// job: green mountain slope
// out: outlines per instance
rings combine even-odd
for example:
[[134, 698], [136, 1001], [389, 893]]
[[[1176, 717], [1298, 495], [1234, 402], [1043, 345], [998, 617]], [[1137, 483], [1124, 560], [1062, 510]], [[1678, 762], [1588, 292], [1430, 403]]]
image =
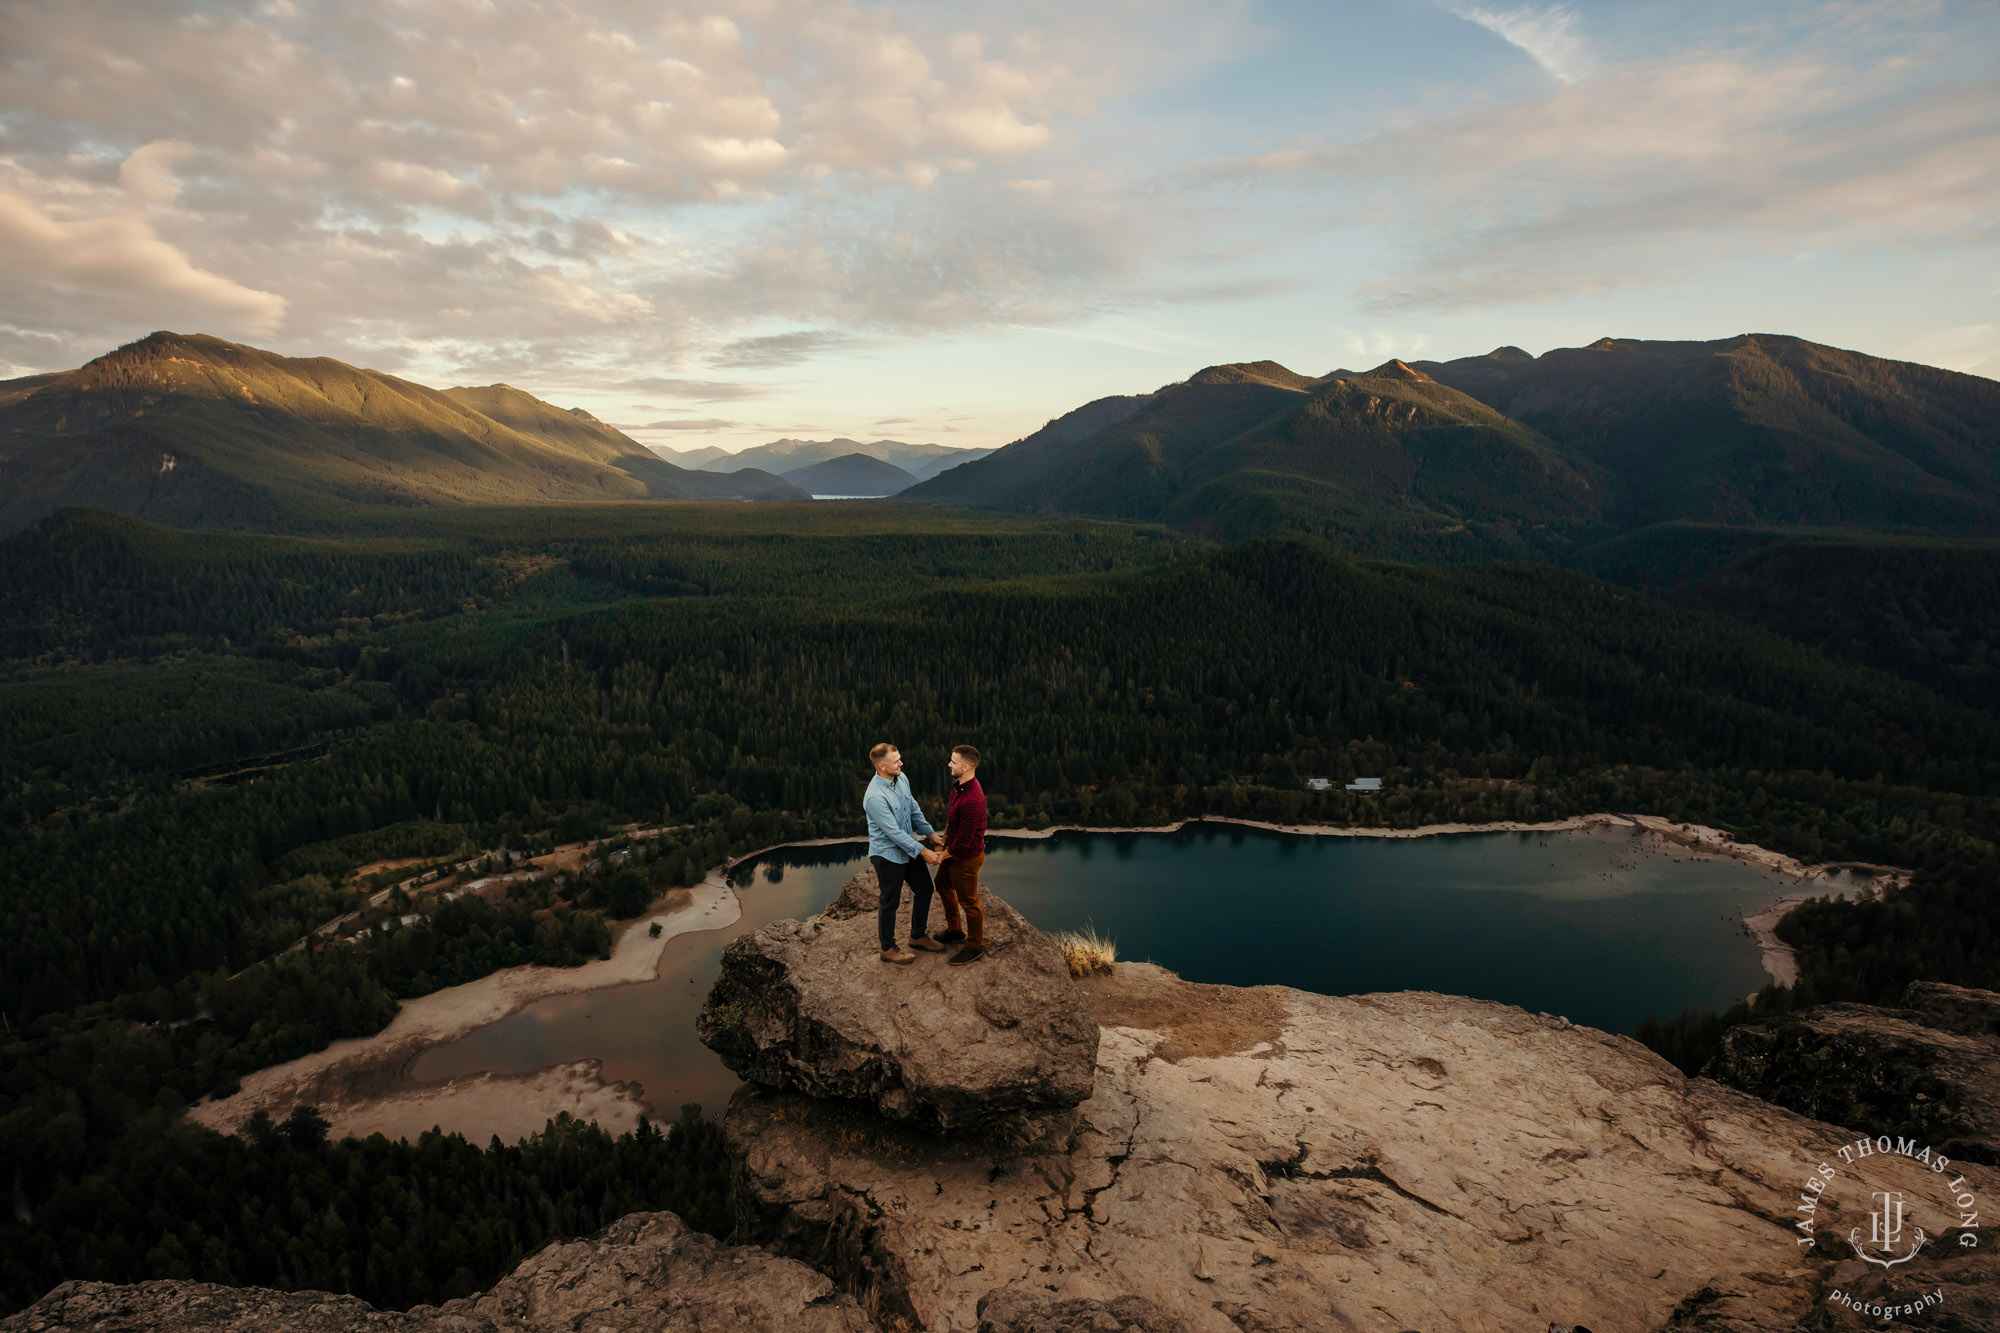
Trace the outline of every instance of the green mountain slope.
[[1121, 395], [1096, 400], [1046, 423], [1041, 429], [983, 458], [954, 468], [905, 493], [905, 498], [997, 508], [1034, 509], [1033, 490], [1043, 476], [1060, 469], [1074, 446], [1099, 431], [1128, 419], [1151, 399], [1152, 395]]
[[2000, 531], [2000, 383], [1956, 372], [1868, 356], [1780, 335], [1752, 334], [1711, 342], [1662, 342], [1605, 338], [1584, 348], [1558, 349], [1534, 359], [1517, 349], [1419, 367], [1619, 475], [1622, 527], [1677, 520], [1738, 524], [1775, 523], [1959, 532]]
[[1050, 428], [987, 459], [905, 493], [907, 498], [1167, 521], [1206, 535], [1235, 540], [1276, 531], [1310, 532], [1374, 551], [1467, 553], [1560, 549], [1602, 530], [1614, 483], [1603, 470], [1562, 452], [1535, 432], [1397, 360], [1369, 372], [1310, 379], [1271, 362], [1212, 367], [1146, 398], [1108, 425], [1067, 438]]
[[903, 493], [910, 500], [1166, 521], [1203, 535], [1235, 540], [1276, 532], [1314, 533], [1361, 552], [1423, 558], [1504, 554], [1562, 558], [1623, 534], [1661, 524], [1965, 534], [2000, 533], [2000, 383], [1765, 334], [1706, 343], [1612, 340], [1535, 357], [1515, 346], [1449, 362], [1388, 363], [1364, 374], [1342, 370], [1311, 379], [1269, 362], [1214, 367], [1148, 396], [1096, 402], [991, 456]]
[[1232, 540], [1276, 529], [1316, 532], [1361, 549], [1459, 553], [1557, 550], [1598, 533], [1613, 497], [1613, 479], [1603, 470], [1566, 455], [1536, 433], [1396, 360], [1373, 371], [1316, 384], [1304, 405], [1201, 454], [1185, 470], [1186, 489], [1159, 517]]
[[[294, 359], [209, 337], [160, 332], [43, 382], [0, 406], [0, 531], [14, 530], [59, 507], [85, 504], [185, 526], [259, 526], [340, 516], [365, 506], [514, 504], [650, 498], [710, 498], [718, 492], [615, 433], [524, 433], [434, 389], [325, 358]], [[772, 478], [752, 478], [751, 488], [775, 498], [799, 498], [799, 493]]]

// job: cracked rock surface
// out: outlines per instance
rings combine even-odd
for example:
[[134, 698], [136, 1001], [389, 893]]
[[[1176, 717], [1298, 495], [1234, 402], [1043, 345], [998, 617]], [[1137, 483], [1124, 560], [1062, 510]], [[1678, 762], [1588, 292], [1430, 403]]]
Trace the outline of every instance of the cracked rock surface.
[[[1939, 1176], [1894, 1154], [1843, 1163], [1834, 1150], [1856, 1137], [1705, 1079], [1688, 1079], [1635, 1041], [1491, 1002], [1419, 992], [1329, 998], [1282, 988], [1196, 986], [1148, 964], [1119, 964], [1116, 974], [1079, 983], [1103, 1029], [1094, 1090], [1070, 1134], [1025, 1150], [968, 1134], [942, 1138], [885, 1121], [865, 1108], [749, 1086], [728, 1111], [741, 1232], [866, 1290], [885, 1324], [974, 1333], [997, 1293], [1104, 1304], [1140, 1295], [1167, 1324], [1196, 1333], [1339, 1330], [1499, 1333], [1581, 1323], [1597, 1330], [1780, 1330], [1863, 1327], [1867, 1321], [1828, 1311], [1829, 1292], [1945, 1290], [1947, 1313], [1930, 1327], [1994, 1328], [1996, 1274], [1990, 1250], [1960, 1250], [1936, 1206]], [[1938, 1243], [1922, 1260], [1888, 1274], [1858, 1261], [1844, 1243], [1852, 1226], [1867, 1231], [1872, 1190], [1902, 1189]], [[1801, 1186], [1822, 1160], [1840, 1171], [1817, 1201], [1817, 1247], [1797, 1244]], [[1995, 1172], [1968, 1165], [1969, 1184], [1990, 1199]]]
[[[1081, 1104], [1092, 1092], [1099, 1028], [1052, 942], [1001, 899], [985, 893], [987, 954], [971, 966], [949, 967], [945, 953], [920, 952], [910, 965], [885, 964], [878, 956], [875, 877], [871, 869], [851, 881], [827, 911], [802, 921], [780, 920], [731, 942], [697, 1025], [698, 1035], [731, 1069], [753, 1084], [825, 1098], [867, 1102], [883, 1117], [931, 1130], [956, 1133], [1058, 1114]], [[907, 939], [910, 904], [906, 893], [897, 938]], [[942, 930], [942, 912], [933, 904], [933, 927]]]
[[408, 1312], [378, 1311], [354, 1297], [167, 1281], [134, 1284], [64, 1283], [32, 1307], [0, 1322], [5, 1333], [327, 1333], [380, 1329], [380, 1333], [670, 1333], [877, 1333], [877, 1325], [826, 1277], [802, 1265], [749, 1246], [727, 1246], [688, 1228], [671, 1212], [628, 1215], [589, 1240], [548, 1246], [487, 1292], [439, 1307], [419, 1306]]

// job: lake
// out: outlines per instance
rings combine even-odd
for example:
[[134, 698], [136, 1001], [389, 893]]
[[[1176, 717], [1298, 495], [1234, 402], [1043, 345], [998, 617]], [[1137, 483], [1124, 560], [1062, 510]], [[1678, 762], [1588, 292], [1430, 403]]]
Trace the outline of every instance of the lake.
[[[1119, 958], [1157, 961], [1191, 980], [1239, 985], [1282, 984], [1333, 995], [1412, 989], [1476, 996], [1566, 1016], [1580, 1024], [1626, 1033], [1648, 1014], [1665, 1018], [1689, 1006], [1722, 1009], [1765, 984], [1757, 947], [1740, 918], [1798, 890], [1797, 882], [1741, 860], [1695, 854], [1620, 827], [1546, 833], [1480, 833], [1413, 838], [1311, 837], [1203, 823], [1172, 834], [1061, 833], [1046, 839], [992, 838], [982, 881], [1046, 931], [1093, 926], [1117, 941]], [[690, 1100], [718, 1115], [739, 1082], [694, 1038], [694, 1021], [729, 941], [771, 920], [808, 915], [824, 906], [866, 861], [862, 843], [773, 851], [732, 871], [744, 914], [733, 927], [670, 940], [656, 981], [546, 1000], [417, 1058], [408, 1073], [422, 1083], [480, 1070], [518, 1074], [577, 1059], [599, 1059], [608, 1078], [637, 1083], [656, 1114], [669, 1117]]]

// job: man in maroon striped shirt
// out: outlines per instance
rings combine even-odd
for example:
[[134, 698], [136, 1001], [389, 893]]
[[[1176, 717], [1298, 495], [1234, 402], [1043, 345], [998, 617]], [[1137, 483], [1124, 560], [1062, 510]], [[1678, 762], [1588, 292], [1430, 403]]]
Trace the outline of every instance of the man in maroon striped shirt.
[[979, 900], [978, 875], [984, 859], [988, 815], [983, 790], [976, 777], [979, 752], [970, 745], [958, 745], [952, 750], [948, 769], [953, 780], [948, 799], [943, 861], [937, 866], [937, 889], [947, 917], [948, 929], [934, 937], [942, 943], [963, 942], [964, 947], [947, 961], [952, 965], [971, 964], [984, 954], [984, 912]]

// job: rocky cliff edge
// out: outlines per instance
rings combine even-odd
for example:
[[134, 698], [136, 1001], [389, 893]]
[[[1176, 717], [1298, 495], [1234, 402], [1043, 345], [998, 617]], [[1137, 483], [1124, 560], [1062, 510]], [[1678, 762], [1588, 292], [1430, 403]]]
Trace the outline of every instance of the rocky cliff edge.
[[[864, 1296], [887, 1328], [975, 1331], [997, 1295], [1031, 1295], [1109, 1319], [1117, 1301], [1143, 1297], [1148, 1309], [1108, 1328], [1168, 1327], [1202, 1333], [1332, 1330], [1516, 1333], [1558, 1322], [1605, 1330], [1786, 1330], [1865, 1326], [1833, 1293], [1868, 1301], [1942, 1293], [1930, 1328], [2000, 1329], [2000, 1284], [1987, 1251], [1960, 1247], [1943, 1180], [1987, 1194], [1993, 1172], [1955, 1164], [1948, 1178], [1895, 1151], [1843, 1160], [1855, 1133], [1778, 1108], [1709, 1079], [1689, 1079], [1635, 1041], [1491, 1002], [1414, 992], [1331, 998], [1275, 987], [1241, 989], [1190, 984], [1155, 966], [1121, 963], [1114, 974], [1078, 983], [1102, 1028], [1094, 1088], [1067, 1140], [1023, 1149], [969, 1135], [941, 1136], [886, 1120], [868, 1107], [749, 1086], [735, 1098], [725, 1123], [739, 1168], [739, 1234], [836, 1276]], [[1885, 1270], [1855, 1256], [1849, 1233], [1867, 1234], [1873, 1193], [1898, 1190], [1931, 1238], [1920, 1262]], [[1836, 1169], [1832, 1181], [1806, 1194], [1821, 1162]]]

